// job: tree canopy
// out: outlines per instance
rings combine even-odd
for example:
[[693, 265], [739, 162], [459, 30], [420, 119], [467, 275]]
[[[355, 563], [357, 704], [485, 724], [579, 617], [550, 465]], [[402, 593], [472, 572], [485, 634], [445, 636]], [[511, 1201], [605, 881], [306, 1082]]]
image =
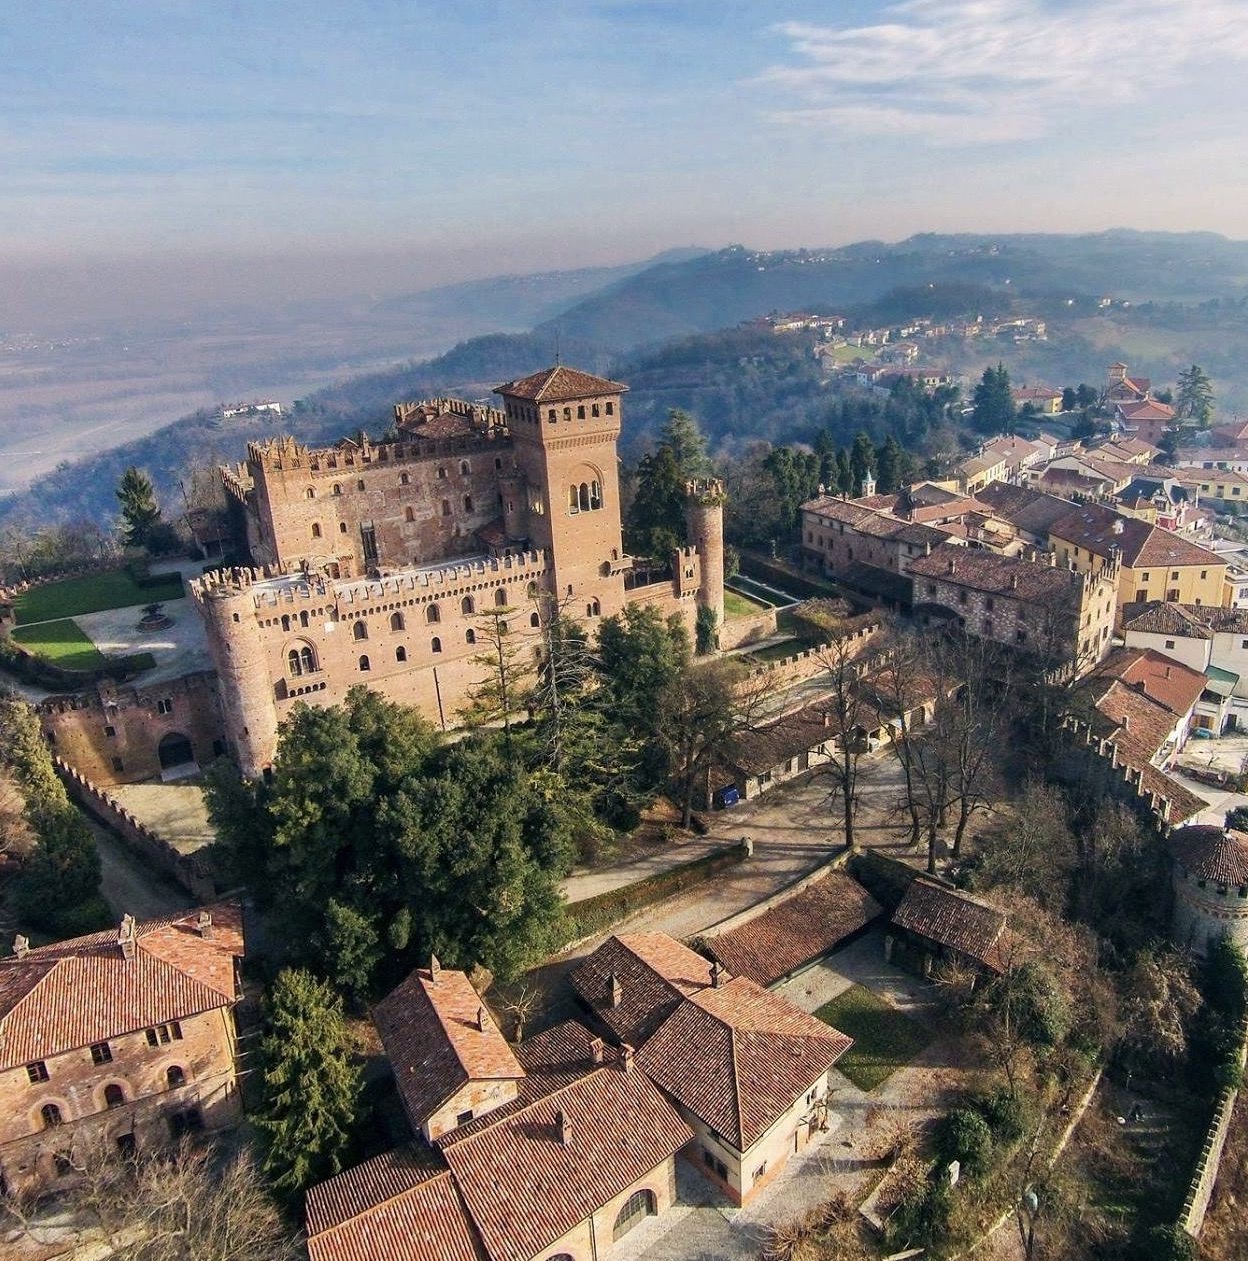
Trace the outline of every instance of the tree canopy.
[[161, 511], [157, 502], [151, 478], [135, 466], [129, 466], [117, 485], [116, 496], [121, 506], [121, 528], [126, 543], [132, 546], [142, 547], [148, 544], [161, 517]]
[[978, 432], [985, 434], [996, 434], [1006, 432], [1012, 428], [1016, 417], [1016, 409], [1011, 389], [1009, 373], [1001, 362], [994, 367], [986, 367], [980, 382], [976, 385], [973, 397], [973, 425]]

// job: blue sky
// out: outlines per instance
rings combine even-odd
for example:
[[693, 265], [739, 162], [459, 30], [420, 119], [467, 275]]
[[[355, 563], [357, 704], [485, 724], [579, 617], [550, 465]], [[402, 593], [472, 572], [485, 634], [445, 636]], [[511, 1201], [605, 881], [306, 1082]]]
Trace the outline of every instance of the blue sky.
[[247, 0], [7, 0], [0, 16], [0, 266], [57, 262], [334, 256], [384, 287], [388, 259], [403, 258], [403, 282], [626, 259], [676, 244], [818, 245], [925, 230], [1079, 230], [1113, 226], [1206, 228], [1248, 237], [1248, 172], [1243, 157], [1248, 95], [1248, 28], [1243, 0], [916, 0], [890, 5], [854, 0], [535, 1]]

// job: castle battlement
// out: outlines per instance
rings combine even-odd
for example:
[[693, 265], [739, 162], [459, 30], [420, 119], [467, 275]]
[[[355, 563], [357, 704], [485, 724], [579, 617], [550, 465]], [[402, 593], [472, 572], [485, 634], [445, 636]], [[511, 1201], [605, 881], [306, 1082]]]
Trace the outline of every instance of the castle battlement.
[[726, 498], [724, 484], [721, 479], [713, 478], [687, 480], [685, 488], [686, 497], [692, 500], [709, 505], [722, 504]]
[[488, 428], [506, 428], [506, 416], [502, 410], [452, 397], [438, 397], [431, 399], [396, 403], [393, 409], [395, 421], [400, 426], [412, 418], [425, 413], [431, 418], [448, 414], [467, 418], [478, 424]]
[[510, 432], [505, 428], [497, 427], [474, 433], [438, 438], [412, 438], [391, 443], [376, 443], [366, 440], [362, 443], [322, 448], [310, 448], [288, 435], [268, 440], [248, 442], [247, 464], [259, 466], [267, 471], [299, 472], [314, 476], [327, 477], [347, 469], [356, 470], [377, 465], [473, 453], [510, 445]]

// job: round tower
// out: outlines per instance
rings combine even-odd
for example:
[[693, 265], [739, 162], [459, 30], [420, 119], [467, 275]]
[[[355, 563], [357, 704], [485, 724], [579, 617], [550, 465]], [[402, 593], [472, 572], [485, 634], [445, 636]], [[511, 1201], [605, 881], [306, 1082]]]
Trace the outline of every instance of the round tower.
[[222, 575], [212, 584], [206, 578], [197, 595], [205, 623], [210, 652], [218, 674], [226, 738], [244, 777], [256, 778], [270, 765], [277, 742], [278, 722], [274, 693], [249, 580]]
[[686, 483], [686, 519], [689, 542], [698, 549], [701, 565], [701, 585], [698, 597], [698, 605], [713, 610], [716, 617], [716, 625], [722, 627], [724, 618], [724, 563], [723, 508], [725, 498], [723, 482], [717, 479], [706, 479]]
[[1172, 876], [1175, 896], [1173, 923], [1173, 936], [1177, 944], [1203, 956], [1219, 935], [1228, 934], [1241, 950], [1248, 951], [1248, 834], [1211, 825], [1192, 825], [1175, 830], [1169, 841], [1174, 867]]

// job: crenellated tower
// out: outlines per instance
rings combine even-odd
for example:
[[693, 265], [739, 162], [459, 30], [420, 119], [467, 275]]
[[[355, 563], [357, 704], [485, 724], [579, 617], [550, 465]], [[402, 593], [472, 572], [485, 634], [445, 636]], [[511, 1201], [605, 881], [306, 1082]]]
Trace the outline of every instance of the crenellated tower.
[[716, 616], [716, 626], [722, 626], [724, 619], [724, 535], [723, 512], [726, 495], [723, 482], [717, 479], [689, 481], [686, 485], [686, 520], [689, 541], [695, 546], [700, 556], [701, 587], [698, 599], [699, 606], [713, 610]]

